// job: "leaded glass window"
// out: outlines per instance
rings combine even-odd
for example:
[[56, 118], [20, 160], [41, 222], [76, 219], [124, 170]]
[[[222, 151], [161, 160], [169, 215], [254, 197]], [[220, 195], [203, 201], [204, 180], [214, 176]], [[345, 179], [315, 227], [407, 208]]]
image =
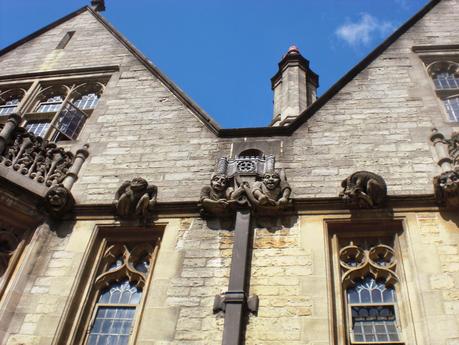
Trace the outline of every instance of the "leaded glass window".
[[137, 286], [126, 279], [120, 282], [114, 282], [106, 289], [101, 292], [96, 307], [95, 318], [89, 334], [88, 345], [127, 345], [131, 333], [136, 309], [136, 305], [140, 302], [142, 291]]
[[89, 93], [87, 94], [82, 96], [74, 101], [73, 102], [74, 105], [78, 108], [82, 110], [94, 109], [98, 103], [99, 97], [96, 93]]
[[379, 282], [369, 276], [357, 283], [354, 287], [347, 289], [347, 302], [351, 313], [350, 317], [352, 318], [351, 337], [354, 342], [376, 342], [399, 341], [399, 336], [397, 331], [395, 311], [395, 290], [391, 287], [387, 287], [384, 282]]
[[363, 238], [350, 241], [344, 240], [340, 247], [339, 254], [345, 303], [347, 311], [347, 324], [349, 344], [379, 344], [384, 342], [400, 344], [400, 335], [397, 322], [395, 286], [399, 280], [395, 272], [396, 266], [395, 253], [393, 249], [393, 238]]
[[56, 125], [56, 129], [66, 137], [73, 140], [76, 139], [82, 128], [86, 120], [86, 114], [70, 103], [66, 103], [59, 114], [58, 119]]
[[49, 121], [29, 121], [26, 125], [26, 130], [31, 133], [32, 133], [36, 136], [44, 137], [49, 129], [50, 125]]
[[128, 345], [135, 322], [136, 313], [141, 301], [143, 289], [150, 265], [153, 247], [147, 243], [127, 244], [115, 243], [108, 246], [103, 258], [95, 284], [98, 288], [92, 315], [92, 319], [84, 345]]
[[11, 114], [15, 109], [20, 102], [20, 98], [14, 98], [5, 102], [4, 104], [0, 105], [0, 116], [5, 116]]
[[63, 102], [63, 96], [59, 95], [55, 96], [53, 96], [48, 98], [46, 101], [40, 102], [36, 110], [36, 112], [44, 113], [49, 112], [56, 112], [60, 109]]
[[445, 107], [448, 113], [449, 120], [452, 121], [458, 122], [459, 120], [459, 96], [456, 96], [451, 98], [445, 99], [443, 100]]
[[434, 81], [435, 85], [437, 89], [452, 89], [459, 88], [459, 76], [456, 75], [452, 73], [443, 72], [445, 73], [439, 73], [435, 76]]

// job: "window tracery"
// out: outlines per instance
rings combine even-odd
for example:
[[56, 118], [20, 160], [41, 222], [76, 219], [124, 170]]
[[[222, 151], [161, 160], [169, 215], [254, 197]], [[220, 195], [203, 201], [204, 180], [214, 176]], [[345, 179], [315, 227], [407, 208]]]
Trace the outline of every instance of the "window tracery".
[[26, 91], [22, 88], [11, 88], [13, 89], [0, 90], [0, 116], [7, 116], [15, 111], [23, 98]]
[[366, 344], [389, 343], [400, 344], [400, 333], [397, 321], [397, 307], [395, 287], [399, 279], [396, 273], [396, 267], [397, 263], [392, 240], [388, 238], [376, 238], [374, 239], [362, 239], [342, 241], [338, 255], [341, 274], [341, 281], [347, 313], [346, 317], [349, 340], [349, 344]]
[[22, 125], [30, 132], [50, 141], [73, 140], [77, 139], [86, 121], [91, 115], [97, 105], [109, 78], [104, 77], [96, 81], [88, 79], [74, 82], [58, 82], [50, 80], [41, 82], [36, 82], [24, 88], [4, 87], [0, 89], [0, 121], [8, 115], [14, 112], [22, 113], [25, 121]]
[[442, 102], [448, 115], [448, 120], [452, 122], [459, 122], [459, 63], [454, 61], [437, 60], [427, 65], [427, 70], [434, 84], [437, 96]]
[[127, 345], [133, 328], [138, 305], [140, 303], [151, 263], [154, 246], [146, 243], [123, 244], [116, 243], [108, 246], [101, 260], [99, 272], [94, 284], [96, 299], [92, 314], [92, 320], [88, 330], [88, 335], [85, 344], [90, 345], [100, 345], [110, 344]]

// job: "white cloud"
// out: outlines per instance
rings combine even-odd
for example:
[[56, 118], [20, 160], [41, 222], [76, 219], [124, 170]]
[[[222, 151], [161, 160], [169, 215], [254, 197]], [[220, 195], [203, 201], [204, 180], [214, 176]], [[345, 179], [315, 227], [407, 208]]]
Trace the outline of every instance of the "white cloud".
[[394, 30], [394, 25], [390, 22], [380, 20], [366, 13], [363, 13], [358, 21], [354, 22], [349, 22], [339, 27], [335, 32], [338, 37], [346, 42], [352, 46], [365, 45], [369, 44], [371, 42], [375, 35], [384, 36], [388, 33]]

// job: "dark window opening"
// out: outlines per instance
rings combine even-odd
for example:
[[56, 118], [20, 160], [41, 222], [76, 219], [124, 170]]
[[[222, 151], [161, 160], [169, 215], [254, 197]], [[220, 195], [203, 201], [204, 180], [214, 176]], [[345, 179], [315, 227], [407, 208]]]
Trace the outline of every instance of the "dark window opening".
[[67, 45], [75, 33], [75, 31], [70, 31], [65, 34], [65, 35], [59, 43], [56, 48], [57, 49], [64, 49]]
[[264, 157], [264, 155], [262, 151], [255, 149], [248, 149], [246, 150], [245, 150], [240, 153], [239, 152], [238, 158], [260, 158], [260, 159]]

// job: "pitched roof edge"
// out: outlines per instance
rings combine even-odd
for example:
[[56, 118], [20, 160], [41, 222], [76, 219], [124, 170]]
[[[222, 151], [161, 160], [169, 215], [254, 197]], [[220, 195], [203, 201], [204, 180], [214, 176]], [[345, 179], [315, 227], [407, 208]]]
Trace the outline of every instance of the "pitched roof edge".
[[220, 137], [228, 137], [249, 136], [254, 137], [268, 135], [288, 136], [292, 134], [334, 96], [355, 77], [378, 57], [398, 39], [421, 19], [442, 0], [430, 0], [425, 6], [403, 24], [392, 34], [358, 63], [334, 84], [320, 97], [287, 126], [279, 127], [234, 128], [222, 129], [218, 132]]
[[367, 67], [387, 49], [399, 38], [411, 28], [442, 0], [430, 0], [425, 6], [403, 24], [392, 34], [358, 63], [333, 85], [319, 98], [308, 108], [288, 125], [290, 135], [304, 123], [316, 112], [324, 105], [346, 85], [358, 75], [362, 71]]
[[109, 32], [121, 43], [155, 76], [178, 98], [201, 120], [204, 125], [217, 135], [221, 129], [217, 122], [214, 120], [189, 97], [169, 78], [162, 72], [142, 53], [117, 30], [108, 21], [108, 20], [89, 7], [87, 7], [88, 11], [103, 25], [104, 25]]
[[80, 14], [90, 8], [87, 6], [85, 6], [53, 22], [34, 32], [11, 44], [4, 48], [0, 50], [0, 57], [19, 46], [34, 38], [35, 38], [49, 30]]
[[0, 50], [0, 57], [19, 46], [68, 20], [87, 10], [97, 19], [135, 56], [140, 60], [147, 69], [159, 79], [186, 105], [192, 110], [203, 123], [208, 128], [215, 134], [220, 137], [228, 138], [245, 136], [249, 137], [272, 136], [289, 136], [312, 116], [357, 75], [378, 57], [401, 36], [406, 32], [422, 18], [442, 0], [430, 0], [425, 6], [401, 26], [391, 35], [350, 70], [334, 84], [308, 108], [287, 126], [279, 127], [230, 128], [221, 128], [217, 123], [162, 72], [153, 64], [103, 17], [88, 6], [83, 7], [59, 19], [23, 38]]

